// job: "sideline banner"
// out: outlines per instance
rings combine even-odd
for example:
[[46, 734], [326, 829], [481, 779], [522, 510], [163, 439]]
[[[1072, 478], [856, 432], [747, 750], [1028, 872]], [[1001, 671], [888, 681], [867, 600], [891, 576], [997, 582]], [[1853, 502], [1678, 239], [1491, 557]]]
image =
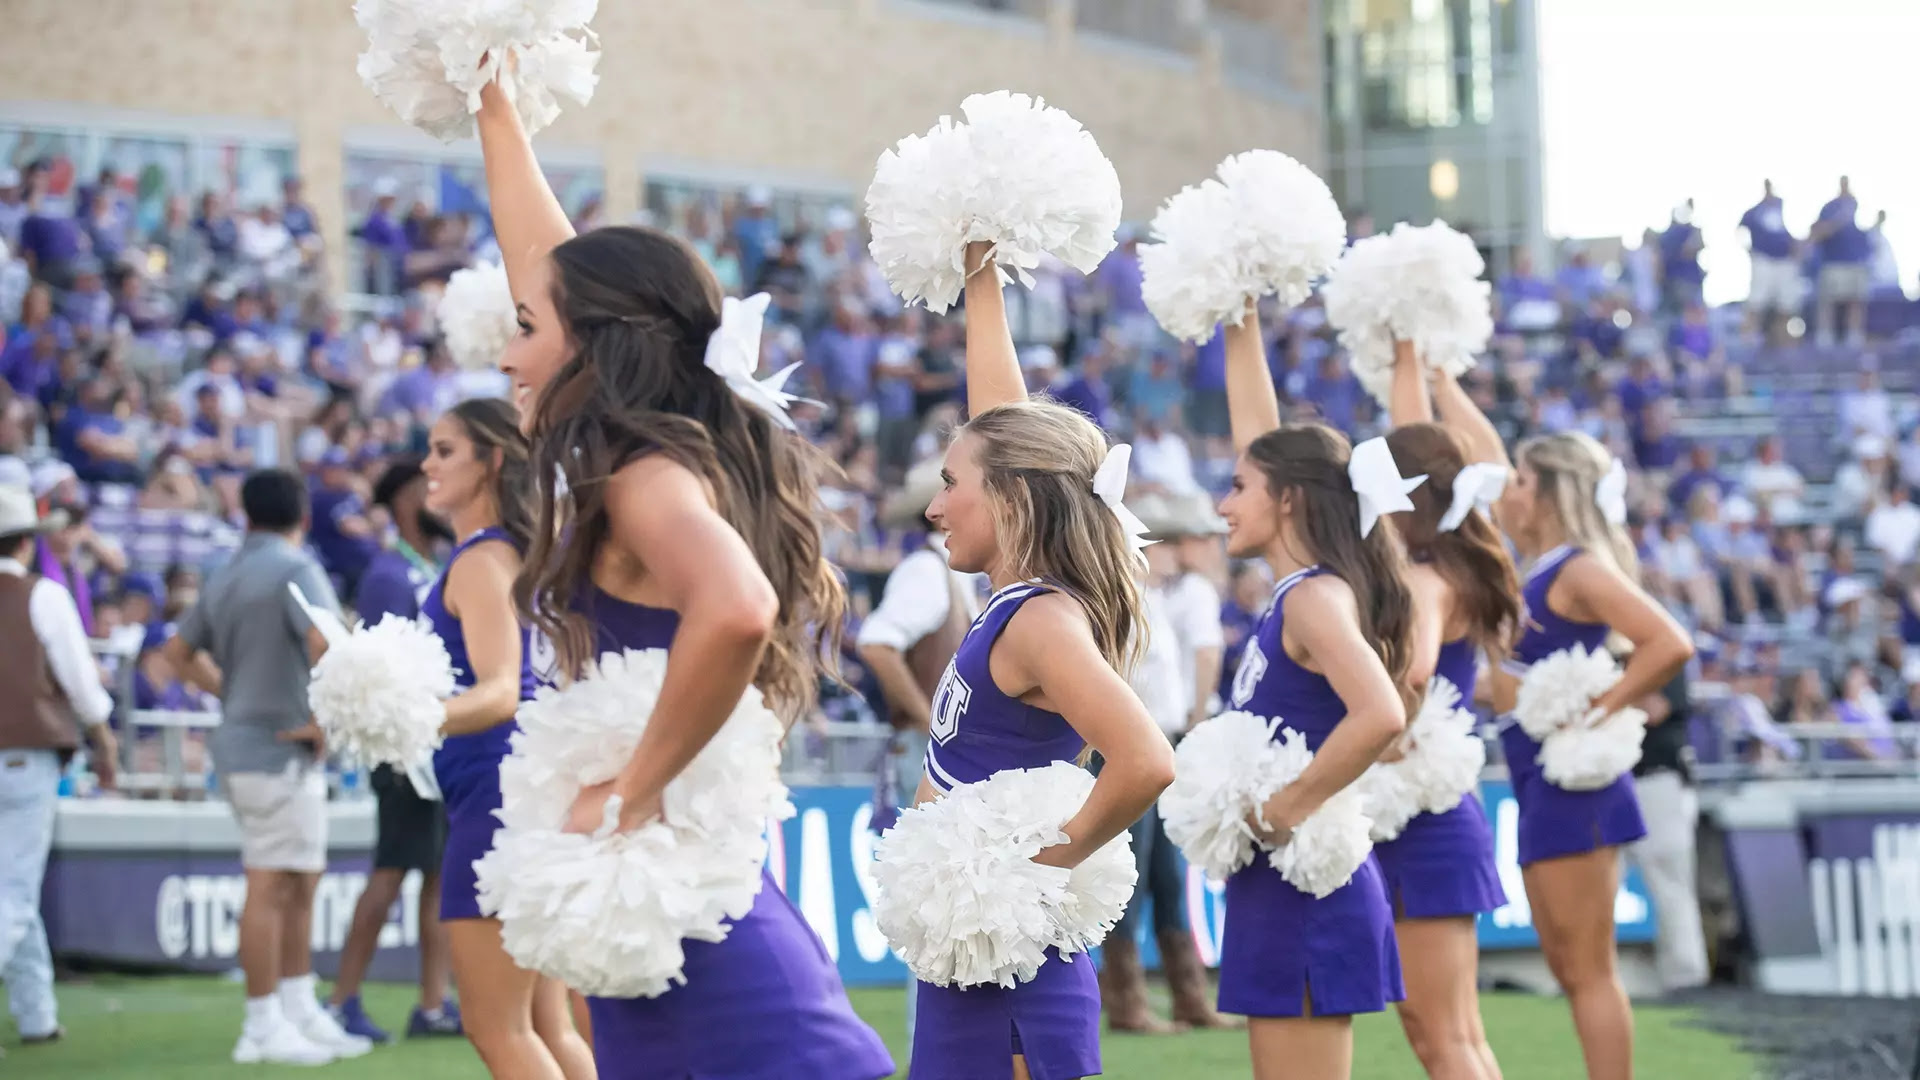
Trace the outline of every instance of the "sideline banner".
[[[225, 971], [237, 965], [238, 919], [246, 891], [235, 844], [210, 842], [208, 827], [196, 828], [194, 840], [174, 843], [165, 829], [128, 829], [126, 842], [113, 842], [103, 820], [85, 844], [56, 844], [47, 871], [43, 908], [54, 952], [106, 961], [203, 971]], [[882, 937], [871, 915], [873, 842], [870, 788], [802, 788], [792, 791], [798, 813], [777, 830], [770, 848], [771, 872], [817, 932], [848, 985], [900, 984], [908, 974]], [[330, 864], [316, 895], [312, 944], [320, 973], [332, 973], [369, 865], [370, 829], [335, 828]], [[1515, 857], [1518, 812], [1506, 783], [1483, 785], [1509, 905], [1479, 919], [1479, 939], [1483, 949], [1520, 949], [1537, 947]], [[372, 977], [411, 982], [416, 971], [418, 874], [410, 874], [381, 937]], [[1216, 963], [1225, 914], [1220, 889], [1189, 869], [1186, 890], [1198, 947], [1208, 964]], [[1654, 932], [1651, 904], [1636, 871], [1630, 870], [1614, 905], [1619, 940], [1648, 941]], [[124, 804], [111, 808], [116, 816], [153, 821], [169, 811]], [[107, 806], [91, 801], [79, 814], [102, 817]], [[1146, 939], [1142, 947], [1148, 964], [1156, 962], [1154, 943]], [[335, 817], [363, 813], [356, 807], [339, 805]]]

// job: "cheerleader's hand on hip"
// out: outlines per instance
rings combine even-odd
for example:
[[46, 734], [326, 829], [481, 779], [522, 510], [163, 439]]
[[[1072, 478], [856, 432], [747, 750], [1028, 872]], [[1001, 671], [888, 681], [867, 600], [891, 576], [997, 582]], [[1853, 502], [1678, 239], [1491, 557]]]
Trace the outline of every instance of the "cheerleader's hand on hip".
[[599, 837], [632, 831], [661, 815], [661, 803], [659, 797], [627, 799], [618, 792], [616, 780], [583, 788], [569, 811], [563, 831]]
[[1308, 816], [1297, 807], [1290, 786], [1275, 793], [1261, 806], [1248, 816], [1247, 821], [1259, 843], [1270, 848], [1279, 848], [1290, 842], [1295, 828]]

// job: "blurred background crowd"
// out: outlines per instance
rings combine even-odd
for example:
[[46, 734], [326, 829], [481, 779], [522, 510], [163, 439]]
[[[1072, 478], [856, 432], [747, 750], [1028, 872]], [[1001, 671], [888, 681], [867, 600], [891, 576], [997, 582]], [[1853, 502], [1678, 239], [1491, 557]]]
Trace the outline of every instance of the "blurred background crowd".
[[[450, 273], [494, 252], [483, 203], [465, 188], [409, 189], [391, 175], [364, 184], [345, 251], [328, 250], [296, 176], [270, 194], [166, 191], [109, 167], [84, 177], [61, 155], [37, 155], [0, 171], [0, 482], [24, 485], [66, 525], [43, 540], [40, 569], [73, 589], [90, 633], [105, 644], [103, 674], [135, 710], [211, 708], [167, 670], [157, 651], [205, 573], [238, 542], [237, 480], [251, 467], [292, 464], [310, 477], [313, 551], [347, 594], [391, 526], [370, 485], [394, 457], [421, 452], [432, 419], [462, 397], [500, 393], [497, 373], [457, 370], [439, 342], [432, 312]], [[1508, 438], [1578, 428], [1601, 440], [1631, 466], [1631, 522], [1650, 583], [1701, 641], [1701, 678], [1728, 691], [1694, 736], [1696, 754], [1765, 764], [1803, 753], [1782, 730], [1805, 722], [1860, 724], [1861, 737], [1822, 751], [1868, 761], [1900, 754], [1887, 725], [1920, 718], [1920, 419], [1920, 325], [1880, 226], [1863, 218], [1843, 178], [1805, 236], [1789, 231], [1771, 189], [1740, 221], [1754, 261], [1748, 300], [1711, 309], [1702, 298], [1702, 234], [1683, 203], [1666, 225], [1603, 261], [1579, 244], [1561, 247], [1556, 265], [1537, 267], [1527, 251], [1489, 252], [1498, 335], [1466, 386]], [[876, 603], [891, 566], [923, 541], [923, 524], [881, 513], [887, 494], [939, 451], [961, 412], [963, 316], [902, 309], [867, 255], [860, 217], [838, 201], [786, 199], [749, 187], [654, 201], [639, 217], [681, 234], [704, 255], [728, 293], [773, 295], [762, 365], [772, 371], [798, 360], [799, 424], [842, 468], [825, 489], [831, 559], [847, 573], [856, 621]], [[1160, 331], [1143, 304], [1133, 226], [1095, 274], [1043, 265], [1032, 288], [1009, 288], [1011, 318], [1030, 385], [1082, 410], [1134, 447], [1134, 494], [1219, 495], [1231, 474], [1221, 345], [1183, 346]], [[1359, 438], [1377, 432], [1383, 417], [1352, 377], [1317, 299], [1267, 320], [1272, 376], [1291, 417], [1325, 419]], [[1217, 586], [1229, 635], [1245, 631], [1267, 595], [1258, 567], [1231, 567], [1218, 552], [1199, 567]], [[880, 696], [849, 653], [850, 689], [829, 687], [815, 721], [879, 722]], [[571, 206], [583, 230], [604, 222], [591, 191]], [[1375, 227], [1365, 209], [1351, 209], [1354, 238]], [[351, 288], [335, 290], [333, 261], [341, 259]]]

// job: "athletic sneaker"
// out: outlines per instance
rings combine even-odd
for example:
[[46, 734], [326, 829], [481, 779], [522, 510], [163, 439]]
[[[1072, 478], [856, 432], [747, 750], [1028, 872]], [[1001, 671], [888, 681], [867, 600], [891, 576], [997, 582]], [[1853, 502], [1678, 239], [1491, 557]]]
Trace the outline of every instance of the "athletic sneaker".
[[372, 1040], [359, 1035], [348, 1034], [326, 1009], [320, 1007], [316, 998], [310, 1008], [297, 1005], [289, 1011], [288, 1019], [306, 1039], [328, 1051], [334, 1057], [340, 1059], [356, 1058], [370, 1052], [373, 1046]]
[[363, 1037], [378, 1045], [384, 1045], [392, 1039], [390, 1033], [376, 1025], [364, 1012], [360, 996], [355, 994], [336, 1005], [330, 1004], [326, 1007], [341, 1028], [348, 1034]]
[[268, 1063], [304, 1066], [316, 1066], [328, 1064], [336, 1058], [332, 1052], [308, 1039], [300, 1030], [283, 1016], [275, 1015], [271, 1020], [260, 1024], [246, 1024], [231, 1057], [236, 1064]]
[[430, 1013], [415, 1004], [410, 1015], [407, 1032], [407, 1038], [426, 1037], [459, 1037], [464, 1035], [459, 1014], [448, 1002]]

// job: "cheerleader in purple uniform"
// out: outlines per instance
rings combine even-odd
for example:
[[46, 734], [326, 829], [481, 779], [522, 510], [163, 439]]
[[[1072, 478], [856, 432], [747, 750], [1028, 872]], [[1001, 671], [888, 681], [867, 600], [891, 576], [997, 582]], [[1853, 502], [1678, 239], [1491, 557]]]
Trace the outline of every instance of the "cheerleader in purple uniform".
[[[1526, 666], [1576, 644], [1598, 650], [1616, 632], [1632, 644], [1620, 681], [1592, 703], [1607, 716], [1659, 692], [1694, 651], [1688, 635], [1638, 584], [1635, 551], [1622, 529], [1625, 519], [1625, 471], [1601, 445], [1583, 434], [1564, 433], [1528, 439], [1516, 449], [1516, 474], [1497, 505], [1498, 520], [1526, 562], [1522, 635], [1494, 688], [1497, 706], [1509, 710]], [[1600, 790], [1568, 791], [1548, 782], [1536, 760], [1541, 747], [1515, 723], [1506, 724], [1501, 741], [1519, 810], [1519, 860], [1534, 922], [1550, 969], [1568, 997], [1590, 1080], [1624, 1080], [1631, 1077], [1633, 1032], [1630, 1007], [1615, 970], [1613, 906], [1620, 883], [1619, 847], [1647, 835], [1629, 774]], [[1442, 377], [1437, 386], [1442, 415], [1471, 408], [1459, 386]]]
[[530, 504], [529, 450], [512, 406], [500, 400], [471, 400], [454, 407], [433, 425], [423, 469], [428, 485], [426, 506], [451, 524], [459, 541], [422, 603], [421, 612], [445, 645], [461, 691], [447, 701], [443, 745], [434, 753], [433, 770], [447, 808], [448, 832], [441, 875], [441, 910], [463, 1011], [464, 1030], [493, 1076], [589, 1080], [596, 1075], [590, 1051], [573, 1027], [563, 985], [517, 966], [502, 947], [499, 921], [482, 916], [477, 900], [474, 861], [490, 850], [499, 824], [493, 813], [500, 805], [498, 767], [508, 748], [518, 703], [532, 695], [535, 684], [527, 659], [526, 634], [516, 616], [510, 591], [535, 525]]
[[[1499, 491], [1510, 468], [1502, 441], [1477, 410], [1455, 431], [1436, 423], [1427, 370], [1409, 344], [1398, 343], [1390, 400], [1394, 429], [1386, 440], [1401, 474], [1426, 474], [1427, 481], [1411, 493], [1414, 510], [1390, 518], [1409, 551], [1416, 654], [1431, 658], [1434, 674], [1457, 687], [1463, 708], [1473, 703], [1481, 653], [1502, 660], [1520, 619], [1520, 584], [1506, 547], [1481, 507]], [[1408, 1041], [1430, 1076], [1450, 1080], [1499, 1080], [1501, 1074], [1481, 1022], [1477, 990], [1477, 914], [1502, 907], [1506, 901], [1495, 862], [1493, 834], [1477, 792], [1468, 792], [1452, 811], [1415, 815], [1396, 838], [1375, 845], [1393, 912], [1407, 995], [1398, 1010]]]
[[[1000, 287], [982, 244], [969, 250], [966, 362], [970, 418], [946, 453], [941, 489], [926, 515], [944, 533], [951, 565], [956, 571], [985, 574], [996, 591], [972, 626], [933, 696], [930, 751], [915, 805], [998, 772], [1074, 760], [1090, 745], [1105, 762], [1083, 808], [1063, 826], [1069, 841], [1043, 850], [1036, 860], [1053, 866], [1074, 867], [1136, 822], [1174, 777], [1172, 749], [1122, 675], [1141, 646], [1145, 623], [1135, 555], [1127, 530], [1093, 484], [1108, 451], [1106, 437], [1084, 414], [1051, 403], [1029, 402], [1007, 325]], [[912, 1080], [1067, 1080], [1100, 1074], [1098, 986], [1091, 957], [1050, 954], [1033, 979], [1015, 986], [919, 987], [910, 1076]]]
[[[1320, 424], [1282, 425], [1256, 315], [1251, 305], [1241, 326], [1225, 328], [1231, 423], [1240, 458], [1221, 512], [1228, 522], [1228, 553], [1238, 558], [1264, 557], [1280, 580], [1270, 609], [1246, 647], [1232, 685], [1232, 707], [1271, 718], [1302, 734], [1315, 756], [1306, 770], [1263, 807], [1276, 845], [1330, 797], [1357, 780], [1405, 727], [1416, 673], [1412, 671], [1411, 610], [1404, 553], [1392, 528], [1367, 528], [1348, 468], [1351, 450], [1340, 432]], [[1352, 1074], [1352, 1014], [1380, 1011], [1404, 997], [1393, 920], [1379, 865], [1370, 856], [1346, 885], [1319, 900], [1296, 888], [1259, 857], [1227, 880], [1219, 996], [1220, 1011], [1247, 1015], [1255, 1080], [1301, 1077], [1336, 1080]]]
[[[540, 521], [514, 595], [536, 628], [536, 673], [566, 680], [606, 650], [666, 648], [670, 655], [650, 724], [616, 779], [583, 790], [567, 818], [570, 831], [594, 833], [611, 798], [619, 797], [618, 829], [631, 830], [659, 814], [664, 788], [715, 735], [751, 684], [783, 715], [799, 716], [811, 702], [823, 640], [841, 627], [845, 596], [822, 552], [810, 447], [783, 429], [782, 396], [750, 381], [758, 356], [758, 314], [748, 305], [724, 305], [715, 277], [686, 244], [656, 230], [613, 226], [577, 236], [543, 177], [515, 110], [496, 85], [489, 85], [477, 116], [495, 222], [521, 329], [501, 358], [532, 441]], [[854, 1014], [832, 961], [816, 935], [763, 869], [759, 896], [721, 943], [686, 942], [684, 983], [654, 998], [589, 1000], [595, 1057], [601, 1080], [877, 1080], [895, 1071], [880, 1038]]]

